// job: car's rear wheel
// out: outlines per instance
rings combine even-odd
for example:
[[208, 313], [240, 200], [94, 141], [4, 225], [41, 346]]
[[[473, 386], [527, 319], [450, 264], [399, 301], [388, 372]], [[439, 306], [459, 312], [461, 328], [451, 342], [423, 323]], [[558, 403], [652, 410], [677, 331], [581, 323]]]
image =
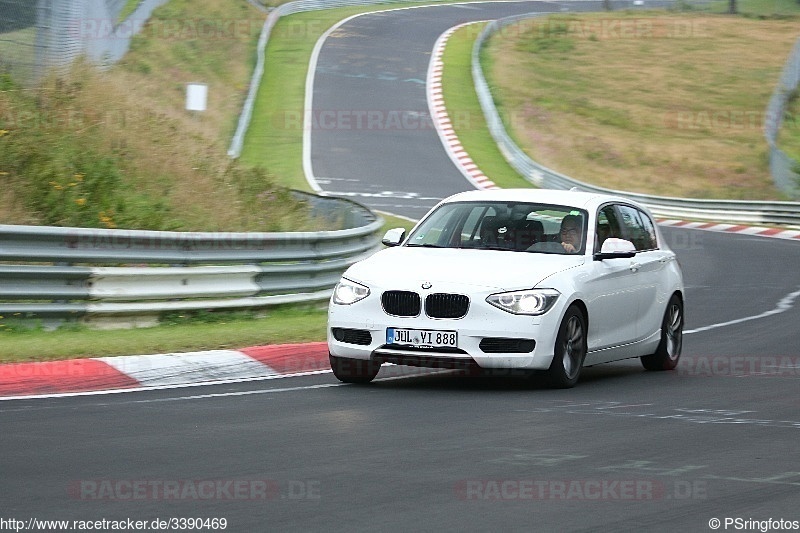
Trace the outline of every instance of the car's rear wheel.
[[367, 360], [339, 357], [329, 354], [330, 365], [336, 378], [345, 383], [369, 383], [375, 378], [380, 369], [380, 364], [376, 363], [371, 360]]
[[582, 312], [575, 306], [571, 306], [567, 311], [560, 325], [556, 341], [554, 357], [547, 372], [547, 379], [550, 386], [561, 388], [571, 388], [577, 383], [587, 351], [586, 320]]
[[662, 323], [661, 332], [661, 339], [655, 354], [640, 357], [642, 364], [646, 370], [671, 370], [676, 367], [681, 354], [684, 318], [682, 301], [677, 294], [673, 294], [668, 303]]

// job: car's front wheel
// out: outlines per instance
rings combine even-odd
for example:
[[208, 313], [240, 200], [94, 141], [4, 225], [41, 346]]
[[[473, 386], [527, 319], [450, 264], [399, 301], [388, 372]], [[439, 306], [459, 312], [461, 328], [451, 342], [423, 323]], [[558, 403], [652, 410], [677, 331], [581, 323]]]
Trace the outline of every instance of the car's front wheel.
[[336, 378], [345, 383], [369, 383], [375, 378], [380, 369], [380, 364], [367, 360], [339, 357], [329, 354], [330, 365]]
[[586, 322], [584, 315], [577, 307], [571, 306], [567, 311], [560, 325], [556, 340], [554, 358], [547, 372], [547, 380], [551, 386], [559, 388], [571, 388], [577, 383], [587, 351]]
[[677, 365], [681, 353], [684, 318], [682, 301], [677, 294], [673, 294], [668, 303], [662, 323], [660, 342], [655, 353], [641, 357], [642, 364], [646, 370], [673, 370]]

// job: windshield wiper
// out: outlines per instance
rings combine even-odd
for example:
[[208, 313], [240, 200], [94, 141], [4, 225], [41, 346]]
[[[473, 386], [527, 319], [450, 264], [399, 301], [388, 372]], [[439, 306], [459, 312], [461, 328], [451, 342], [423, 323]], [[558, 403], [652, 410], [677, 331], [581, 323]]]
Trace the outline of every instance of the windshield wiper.
[[499, 246], [481, 246], [474, 249], [483, 250], [505, 251], [521, 251], [514, 248], [503, 247]]
[[430, 243], [419, 244], [415, 244], [411, 243], [406, 245], [408, 247], [415, 247], [436, 248], [447, 248], [449, 247]]

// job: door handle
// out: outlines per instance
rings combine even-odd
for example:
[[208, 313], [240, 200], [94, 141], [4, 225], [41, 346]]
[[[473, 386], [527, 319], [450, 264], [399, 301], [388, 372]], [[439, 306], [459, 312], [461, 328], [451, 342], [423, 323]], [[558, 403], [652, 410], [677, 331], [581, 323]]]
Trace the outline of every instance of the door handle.
[[629, 267], [631, 271], [636, 272], [641, 268], [641, 264], [637, 262], [632, 262]]

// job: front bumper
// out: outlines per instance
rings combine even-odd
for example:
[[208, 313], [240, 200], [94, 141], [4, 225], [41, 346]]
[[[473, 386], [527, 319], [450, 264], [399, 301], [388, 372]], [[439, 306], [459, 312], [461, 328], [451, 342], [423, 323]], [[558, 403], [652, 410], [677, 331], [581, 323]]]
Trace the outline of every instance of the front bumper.
[[[444, 319], [430, 318], [423, 313], [415, 317], [400, 317], [387, 314], [382, 307], [379, 294], [373, 294], [352, 305], [329, 304], [327, 339], [330, 353], [335, 356], [355, 359], [385, 361], [406, 365], [454, 368], [476, 364], [482, 368], [496, 368], [542, 370], [549, 368], [553, 357], [556, 334], [566, 305], [563, 296], [545, 315], [535, 316], [510, 314], [485, 302], [486, 294], [470, 295], [469, 312], [461, 319]], [[457, 349], [408, 347], [386, 344], [387, 328], [409, 328], [440, 331], [454, 331], [458, 333]], [[504, 352], [504, 347], [513, 349]]]

